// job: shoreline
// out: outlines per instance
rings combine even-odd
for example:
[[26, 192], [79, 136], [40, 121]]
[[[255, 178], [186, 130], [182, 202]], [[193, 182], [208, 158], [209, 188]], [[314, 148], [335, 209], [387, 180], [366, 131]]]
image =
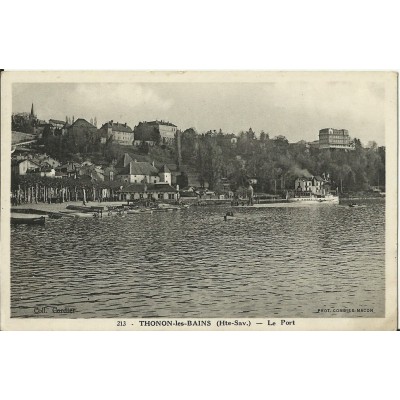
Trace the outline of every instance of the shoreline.
[[[11, 212], [21, 212], [24, 210], [31, 210], [44, 213], [43, 214], [55, 212], [67, 211], [66, 207], [69, 205], [79, 206], [83, 206], [82, 201], [69, 201], [71, 202], [57, 203], [27, 203], [10, 207]], [[252, 206], [247, 205], [231, 206], [231, 204], [223, 204], [223, 205], [235, 208], [261, 208], [287, 204], [289, 203], [283, 199], [280, 201], [262, 203], [256, 203]], [[90, 201], [86, 203], [87, 208], [94, 207], [104, 207], [105, 211], [108, 206], [114, 207], [125, 205], [127, 203], [123, 201], [93, 202]], [[356, 200], [385, 201], [385, 197], [354, 197], [340, 198], [340, 202], [344, 202]], [[214, 201], [211, 199], [206, 202], [201, 204], [201, 206], [216, 206], [215, 202], [219, 200]], [[196, 206], [193, 203], [192, 206]]]
[[[11, 207], [11, 212], [15, 211], [17, 212], [20, 210], [35, 210], [45, 212], [54, 212], [65, 211], [67, 206], [70, 205], [79, 206], [83, 206], [83, 201], [69, 201], [71, 202], [57, 203], [27, 203]], [[90, 201], [85, 203], [88, 208], [93, 206], [97, 207], [120, 206], [127, 203], [119, 201], [114, 202], [100, 202]]]

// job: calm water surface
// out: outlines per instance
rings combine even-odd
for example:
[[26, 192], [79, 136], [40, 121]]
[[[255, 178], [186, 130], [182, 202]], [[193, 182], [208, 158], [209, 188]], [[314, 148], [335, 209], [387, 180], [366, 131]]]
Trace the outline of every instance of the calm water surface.
[[[12, 317], [66, 317], [58, 314], [35, 314], [34, 309], [42, 307], [75, 308], [75, 314], [68, 314], [67, 318], [142, 317], [343, 317], [384, 317], [384, 280], [385, 270], [384, 201], [368, 201], [365, 208], [351, 208], [346, 205], [326, 205], [322, 204], [298, 206], [284, 204], [262, 209], [244, 208], [235, 210], [236, 219], [224, 223], [223, 216], [226, 209], [222, 207], [193, 207], [188, 210], [98, 219], [74, 219], [48, 220], [45, 227], [11, 226], [11, 294]], [[360, 312], [344, 313], [336, 309], [374, 309], [369, 313]], [[322, 314], [319, 309], [331, 310]]]

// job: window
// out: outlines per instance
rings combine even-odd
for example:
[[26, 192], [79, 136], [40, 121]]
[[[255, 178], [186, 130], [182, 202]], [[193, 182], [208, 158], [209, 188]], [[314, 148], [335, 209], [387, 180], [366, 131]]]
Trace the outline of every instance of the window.
[[173, 200], [175, 198], [174, 195], [175, 194], [168, 194], [168, 198], [171, 200]]
[[163, 194], [161, 193], [158, 194], [158, 199], [162, 199], [163, 198]]

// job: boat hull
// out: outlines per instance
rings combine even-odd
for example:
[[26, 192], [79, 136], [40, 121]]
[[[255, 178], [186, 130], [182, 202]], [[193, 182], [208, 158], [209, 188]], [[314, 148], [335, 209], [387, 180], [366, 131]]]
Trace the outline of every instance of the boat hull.
[[327, 196], [319, 198], [315, 197], [293, 197], [288, 199], [288, 202], [293, 203], [319, 204], [324, 203], [335, 204], [339, 204], [339, 197], [337, 196]]
[[26, 218], [22, 217], [11, 217], [11, 224], [16, 225], [24, 224], [27, 225], [45, 225], [45, 217]]

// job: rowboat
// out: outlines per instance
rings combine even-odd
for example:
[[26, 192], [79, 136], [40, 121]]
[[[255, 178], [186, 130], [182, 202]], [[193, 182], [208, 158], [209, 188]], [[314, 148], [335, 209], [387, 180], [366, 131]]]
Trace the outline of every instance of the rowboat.
[[19, 217], [11, 216], [11, 224], [15, 225], [19, 224], [34, 225], [45, 225], [45, 217]]
[[125, 212], [128, 214], [152, 214], [153, 210], [149, 209], [130, 209]]
[[140, 210], [136, 209], [129, 209], [128, 211], [127, 209], [127, 214], [139, 214], [140, 212]]
[[226, 221], [236, 219], [236, 217], [234, 216], [232, 211], [228, 211], [224, 216], [224, 221]]
[[362, 208], [366, 207], [365, 205], [361, 205], [356, 203], [351, 203], [350, 202], [349, 207], [354, 208]]
[[80, 212], [87, 213], [99, 212], [104, 210], [104, 207], [98, 206], [83, 206], [69, 205], [66, 208], [67, 210], [71, 210]]
[[180, 207], [175, 205], [163, 203], [161, 203], [157, 205], [158, 209], [162, 210], [171, 211], [175, 211], [180, 209]]
[[52, 219], [58, 219], [62, 218], [63, 215], [60, 213], [48, 213], [49, 218]]

